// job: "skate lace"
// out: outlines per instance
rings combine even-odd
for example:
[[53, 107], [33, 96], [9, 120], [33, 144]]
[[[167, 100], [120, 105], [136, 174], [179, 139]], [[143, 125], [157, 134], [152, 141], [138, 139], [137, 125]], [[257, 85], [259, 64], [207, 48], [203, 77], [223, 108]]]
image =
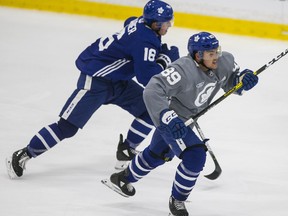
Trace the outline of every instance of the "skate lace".
[[23, 169], [27, 168], [26, 167], [26, 164], [30, 158], [27, 154], [28, 153], [24, 153], [21, 157], [19, 161], [19, 166]]
[[137, 150], [132, 148], [129, 148], [130, 152], [134, 155], [137, 155], [140, 151]]
[[184, 202], [182, 201], [175, 200], [174, 203], [175, 208], [178, 210], [182, 210], [182, 209], [186, 210]]
[[129, 182], [126, 186], [127, 190], [130, 192], [132, 192], [134, 188]]

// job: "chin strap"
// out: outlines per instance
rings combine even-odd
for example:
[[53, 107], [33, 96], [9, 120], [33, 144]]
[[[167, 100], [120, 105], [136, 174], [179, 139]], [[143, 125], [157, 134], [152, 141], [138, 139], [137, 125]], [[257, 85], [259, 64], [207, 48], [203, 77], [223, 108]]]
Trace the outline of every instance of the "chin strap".
[[152, 29], [158, 36], [161, 36], [159, 33], [160, 30], [162, 25], [161, 23], [157, 23], [157, 29], [153, 29], [152, 26], [153, 23], [150, 24], [150, 25], [147, 23], [145, 23], [145, 25]]
[[206, 66], [203, 59], [201, 59], [201, 60], [198, 64], [202, 66], [209, 71], [210, 69], [211, 71], [214, 70]]
[[191, 55], [190, 53], [190, 55], [194, 61], [197, 65], [198, 66], [203, 66], [205, 69], [210, 70], [214, 70], [208, 67], [204, 64], [204, 60], [201, 58], [202, 59], [198, 62], [197, 63], [195, 55]]

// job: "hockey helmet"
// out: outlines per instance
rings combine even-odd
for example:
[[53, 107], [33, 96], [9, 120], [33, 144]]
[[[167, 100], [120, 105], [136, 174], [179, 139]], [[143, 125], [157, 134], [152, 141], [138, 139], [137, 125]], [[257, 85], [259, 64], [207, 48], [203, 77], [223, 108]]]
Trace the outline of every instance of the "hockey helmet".
[[221, 55], [221, 50], [219, 44], [219, 42], [216, 37], [212, 34], [208, 32], [201, 32], [196, 34], [195, 34], [190, 37], [188, 43], [188, 51], [191, 56], [194, 57], [195, 53], [199, 52], [201, 59], [203, 56], [203, 52], [215, 49], [219, 49], [219, 53], [217, 54]]
[[150, 0], [144, 7], [143, 15], [144, 21], [148, 26], [152, 26], [150, 25], [154, 22], [161, 24], [161, 23], [171, 21], [173, 18], [173, 11], [172, 7], [168, 4], [162, 1], [158, 0]]

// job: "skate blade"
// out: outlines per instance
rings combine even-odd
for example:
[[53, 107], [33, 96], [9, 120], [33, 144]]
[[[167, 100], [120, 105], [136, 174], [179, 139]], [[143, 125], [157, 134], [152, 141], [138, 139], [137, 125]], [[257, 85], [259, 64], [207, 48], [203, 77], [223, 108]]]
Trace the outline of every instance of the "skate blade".
[[10, 179], [16, 179], [14, 178], [18, 177], [14, 171], [12, 167], [12, 157], [8, 157], [10, 158], [6, 158], [6, 163], [7, 173]]
[[131, 197], [125, 194], [116, 186], [108, 179], [105, 179], [101, 180], [101, 182], [102, 183], [112, 190], [124, 197], [127, 197], [125, 198]]
[[118, 159], [114, 167], [117, 171], [118, 170], [122, 171], [127, 168], [130, 161], [120, 161]]

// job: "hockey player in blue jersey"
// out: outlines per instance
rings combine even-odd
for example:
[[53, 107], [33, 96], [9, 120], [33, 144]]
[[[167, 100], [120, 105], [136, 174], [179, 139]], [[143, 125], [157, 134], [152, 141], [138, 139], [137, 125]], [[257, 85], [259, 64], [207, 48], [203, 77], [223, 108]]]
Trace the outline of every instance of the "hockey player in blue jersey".
[[243, 87], [236, 92], [240, 95], [245, 91], [249, 90], [257, 84], [258, 78], [251, 70], [247, 69], [240, 71], [238, 65], [235, 63], [233, 55], [227, 52], [222, 52], [218, 41], [215, 36], [207, 32], [200, 32], [190, 37], [188, 44], [188, 55], [177, 60], [161, 73], [152, 77], [144, 91], [144, 100], [149, 113], [156, 128], [149, 146], [147, 147], [132, 160], [129, 165], [124, 171], [112, 174], [109, 180], [103, 182], [124, 196], [133, 196], [136, 191], [132, 184], [136, 182], [148, 174], [152, 170], [170, 160], [176, 155], [181, 161], [176, 171], [169, 202], [170, 215], [179, 216], [187, 216], [189, 215], [184, 203], [190, 194], [195, 185], [197, 179], [205, 164], [206, 158], [206, 150], [205, 141], [200, 139], [193, 131], [193, 125], [186, 127], [184, 122], [207, 107], [219, 90], [229, 91], [233, 86], [242, 81]]
[[128, 132], [124, 142], [121, 134], [116, 155], [117, 159], [121, 163], [115, 167], [120, 169], [126, 161], [130, 161], [136, 154], [135, 149], [149, 133], [154, 126], [144, 104], [143, 97], [143, 88], [138, 84], [132, 78], [136, 77], [137, 81], [145, 86], [153, 75], [157, 74], [167, 67], [168, 64], [179, 58], [178, 48], [173, 46], [169, 49], [166, 44], [161, 44], [161, 36], [165, 35], [173, 23], [173, 10], [171, 6], [163, 1], [151, 0], [144, 7], [143, 16], [137, 17], [131, 17], [126, 20], [122, 30], [108, 37], [103, 37], [98, 39], [84, 50], [79, 56], [76, 61], [76, 66], [81, 72], [77, 84], [77, 88], [68, 99], [61, 112], [59, 121], [42, 128], [31, 140], [29, 144], [24, 148], [13, 153], [12, 157], [7, 158], [6, 162], [8, 173], [11, 178], [22, 176], [25, 165], [29, 159], [37, 157], [45, 152], [63, 140], [74, 136], [77, 132], [79, 128], [83, 128], [92, 115], [101, 105], [108, 104], [113, 104], [118, 106], [127, 111], [135, 117]]

